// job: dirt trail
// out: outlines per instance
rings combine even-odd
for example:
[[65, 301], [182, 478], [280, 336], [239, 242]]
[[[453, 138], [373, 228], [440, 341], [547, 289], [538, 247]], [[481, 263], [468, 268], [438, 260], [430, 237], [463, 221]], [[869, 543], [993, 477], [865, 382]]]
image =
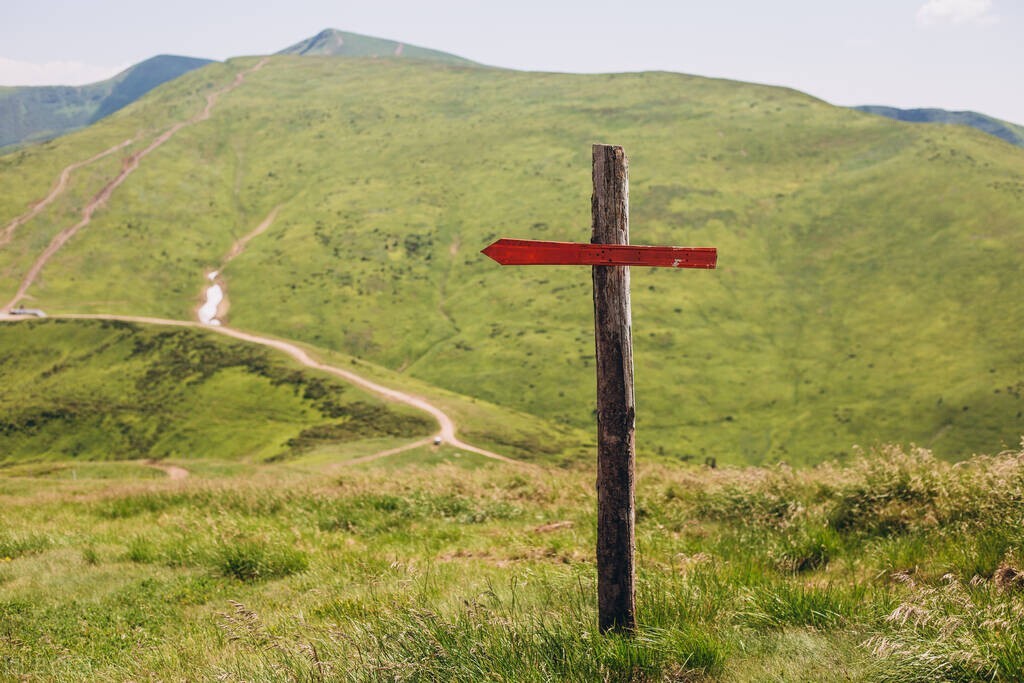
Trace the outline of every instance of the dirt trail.
[[282, 206], [280, 205], [273, 209], [257, 227], [249, 233], [238, 239], [232, 246], [228, 253], [225, 257], [219, 269], [221, 271], [233, 260], [242, 253], [250, 241], [264, 232], [273, 224]]
[[73, 163], [67, 166], [62, 170], [56, 183], [48, 195], [31, 206], [29, 211], [13, 219], [0, 233], [0, 246], [4, 246], [10, 242], [17, 228], [35, 217], [47, 206], [66, 190], [72, 172], [84, 166], [88, 165], [121, 149], [131, 144], [132, 140], [128, 139], [86, 160]]
[[146, 148], [126, 158], [120, 173], [97, 193], [82, 210], [82, 219], [77, 223], [61, 231], [51, 242], [37, 259], [24, 278], [16, 294], [0, 311], [9, 311], [23, 298], [46, 264], [60, 249], [67, 241], [90, 222], [95, 211], [106, 203], [111, 195], [138, 167], [141, 160], [168, 141], [183, 128], [207, 120], [220, 96], [229, 93], [240, 85], [248, 74], [254, 72], [263, 67], [268, 59], [264, 58], [251, 68], [238, 73], [231, 84], [207, 95], [205, 107], [200, 113], [190, 119], [177, 123], [156, 138]]
[[429, 445], [434, 442], [432, 438], [428, 438], [401, 446], [345, 461], [338, 464], [345, 466], [369, 462], [397, 454], [420, 447]]
[[[346, 369], [319, 362], [298, 346], [289, 342], [246, 332], [225, 326], [213, 327], [196, 322], [155, 318], [151, 317], [95, 314], [66, 314], [50, 316], [54, 318], [114, 320], [147, 324], [200, 328], [212, 331], [237, 339], [275, 349], [288, 355], [304, 366], [332, 374], [386, 400], [404, 404], [426, 412], [436, 419], [440, 427], [439, 436], [443, 442], [461, 450], [476, 453], [485, 457], [510, 464], [525, 466], [529, 464], [487, 450], [462, 441], [456, 436], [456, 424], [445, 412], [421, 397], [386, 387]], [[425, 442], [420, 441], [384, 453], [388, 455], [418, 446]], [[19, 320], [23, 317], [0, 314], [0, 320]], [[367, 457], [385, 457], [379, 454]]]
[[[433, 438], [427, 438], [394, 448], [359, 457], [339, 463], [339, 466], [348, 466], [370, 462], [420, 447], [427, 446], [433, 443]], [[143, 465], [165, 472], [170, 480], [179, 481], [187, 479], [190, 475], [189, 471], [182, 467], [168, 464], [155, 460], [146, 460]]]
[[171, 480], [180, 481], [187, 478], [191, 475], [188, 470], [182, 467], [163, 463], [159, 461], [149, 460], [144, 463], [145, 465], [162, 471], [167, 474]]

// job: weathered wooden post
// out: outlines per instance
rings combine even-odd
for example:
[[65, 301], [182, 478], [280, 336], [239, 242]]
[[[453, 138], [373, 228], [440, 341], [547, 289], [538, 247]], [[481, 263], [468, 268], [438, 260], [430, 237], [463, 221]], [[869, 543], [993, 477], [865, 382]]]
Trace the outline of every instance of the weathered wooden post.
[[599, 626], [601, 630], [631, 632], [636, 628], [635, 599], [635, 417], [629, 276], [629, 265], [678, 268], [716, 268], [718, 250], [708, 247], [629, 246], [628, 162], [622, 147], [596, 144], [593, 148], [592, 240], [590, 244], [529, 240], [501, 239], [484, 248], [483, 253], [503, 265], [593, 265], [597, 386], [598, 454], [597, 474], [598, 516], [597, 562]]
[[[598, 448], [597, 463], [597, 504], [598, 508], [597, 565], [599, 626], [601, 630], [633, 630], [635, 625], [635, 422], [629, 266], [593, 265], [592, 270], [595, 319]], [[593, 145], [592, 244], [629, 245], [628, 161], [621, 146]]]

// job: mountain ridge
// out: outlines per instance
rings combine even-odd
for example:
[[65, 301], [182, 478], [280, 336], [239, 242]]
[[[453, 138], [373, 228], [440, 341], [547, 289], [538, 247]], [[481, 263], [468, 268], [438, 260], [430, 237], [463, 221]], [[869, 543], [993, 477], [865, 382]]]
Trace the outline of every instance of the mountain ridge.
[[[90, 124], [122, 108], [158, 85], [215, 60], [171, 55], [156, 55], [107, 80], [81, 86], [0, 86], [0, 152], [18, 145], [45, 141]], [[476, 62], [454, 54], [388, 39], [328, 28], [273, 54], [282, 55], [387, 58], [408, 58], [453, 65], [484, 66]], [[906, 122], [942, 123], [969, 126], [1000, 138], [1016, 146], [1024, 147], [1024, 126], [972, 111], [953, 111], [935, 108], [904, 109], [883, 105], [860, 105], [849, 108]], [[192, 60], [193, 64], [185, 69], [168, 67], [168, 60]], [[163, 77], [142, 73], [162, 69], [171, 71]]]
[[0, 87], [0, 149], [14, 145], [45, 141], [96, 122], [126, 106], [151, 90], [188, 72], [214, 62], [207, 59], [174, 55], [156, 55], [132, 66], [106, 80], [80, 86], [24, 86]]
[[975, 111], [956, 111], [937, 108], [916, 108], [904, 109], [882, 105], [860, 105], [852, 108], [862, 112], [873, 114], [905, 122], [916, 123], [931, 123], [968, 126], [999, 138], [1015, 146], [1024, 147], [1024, 126], [992, 117]]
[[[139, 62], [109, 79], [79, 86], [0, 86], [0, 153], [20, 145], [46, 141], [92, 124], [130, 104], [157, 86], [215, 61], [210, 59], [161, 54]], [[481, 66], [475, 62], [453, 54], [396, 41], [332, 29], [325, 29], [312, 36], [277, 52], [278, 55], [372, 58], [402, 58], [428, 61], [452, 65]]]

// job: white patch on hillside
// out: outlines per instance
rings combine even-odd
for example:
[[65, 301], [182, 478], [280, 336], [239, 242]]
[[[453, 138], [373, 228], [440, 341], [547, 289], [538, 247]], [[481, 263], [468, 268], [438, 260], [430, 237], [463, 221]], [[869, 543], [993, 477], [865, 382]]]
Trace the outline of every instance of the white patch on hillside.
[[223, 290], [219, 284], [214, 284], [206, 289], [206, 299], [202, 306], [197, 310], [197, 317], [202, 324], [218, 326], [222, 323], [216, 318], [218, 308], [224, 297]]

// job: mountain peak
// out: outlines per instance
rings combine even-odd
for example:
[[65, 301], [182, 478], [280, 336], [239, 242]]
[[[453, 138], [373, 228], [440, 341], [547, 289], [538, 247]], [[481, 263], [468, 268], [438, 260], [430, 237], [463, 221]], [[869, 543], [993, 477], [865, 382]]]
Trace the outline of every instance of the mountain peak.
[[308, 43], [301, 54], [334, 54], [345, 48], [345, 44], [344, 33], [338, 29], [330, 28], [326, 28], [311, 38], [304, 42]]
[[407, 58], [456, 64], [471, 65], [476, 63], [452, 54], [391, 40], [342, 31], [337, 29], [327, 28], [313, 36], [281, 50], [278, 54], [312, 56], [362, 57], [387, 58]]

